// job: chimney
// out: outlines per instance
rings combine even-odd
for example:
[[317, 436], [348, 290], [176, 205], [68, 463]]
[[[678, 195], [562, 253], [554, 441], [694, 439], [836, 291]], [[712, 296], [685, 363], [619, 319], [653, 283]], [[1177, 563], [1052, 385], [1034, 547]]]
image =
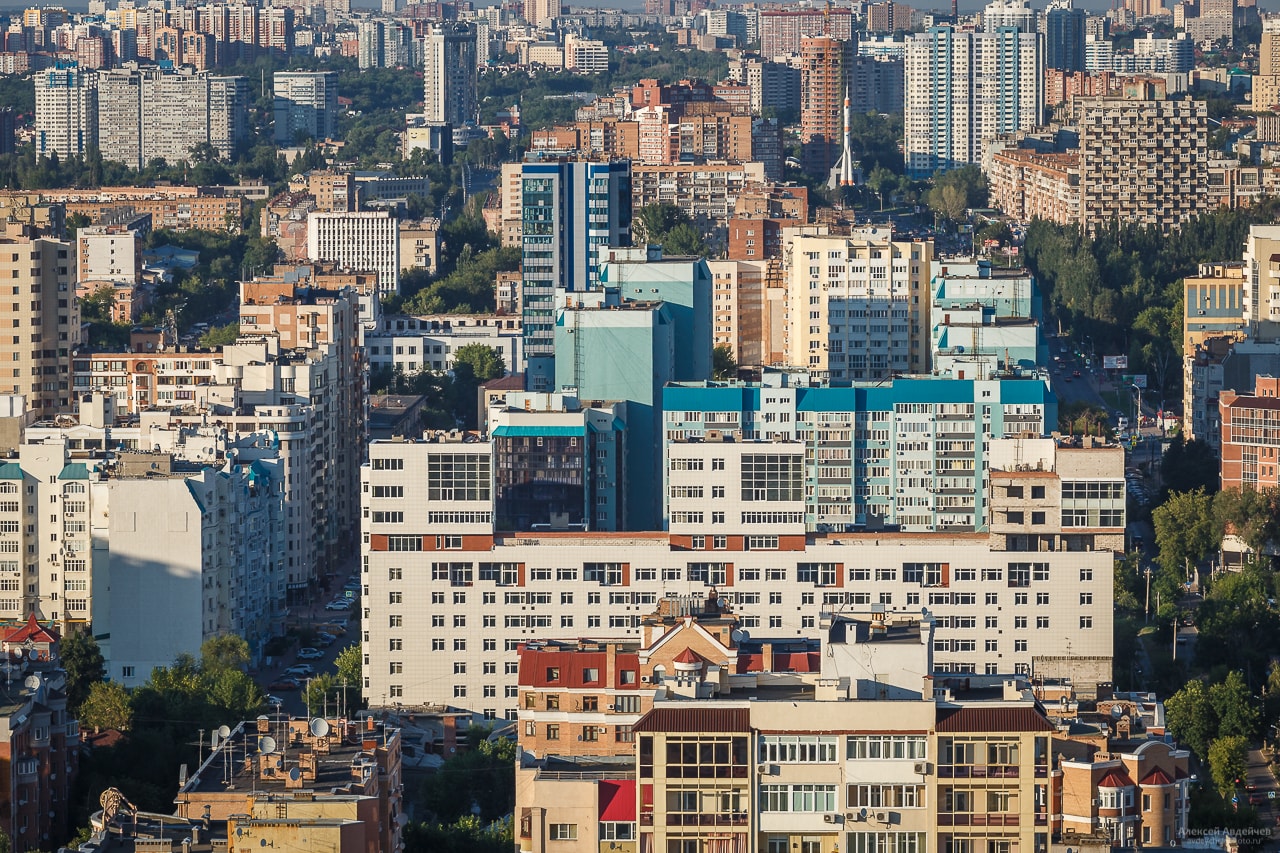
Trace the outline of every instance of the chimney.
[[773, 671], [773, 665], [774, 659], [772, 642], [767, 641], [762, 644], [762, 662], [761, 667], [762, 671], [767, 673]]

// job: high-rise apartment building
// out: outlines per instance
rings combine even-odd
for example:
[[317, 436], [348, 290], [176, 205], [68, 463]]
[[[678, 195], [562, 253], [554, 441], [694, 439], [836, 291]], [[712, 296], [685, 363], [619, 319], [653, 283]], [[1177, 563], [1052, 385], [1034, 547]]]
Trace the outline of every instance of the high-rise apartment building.
[[70, 403], [70, 352], [80, 344], [81, 330], [79, 304], [73, 289], [74, 252], [70, 243], [34, 236], [35, 232], [29, 225], [0, 225], [0, 278], [13, 287], [4, 304], [8, 327], [6, 336], [0, 339], [0, 394], [23, 395], [28, 410], [46, 417], [66, 409]]
[[1044, 16], [1045, 28], [1045, 68], [1067, 71], [1085, 71], [1085, 28], [1086, 10], [1060, 6], [1048, 9]]
[[802, 160], [806, 172], [813, 177], [825, 177], [841, 155], [844, 129], [843, 122], [845, 99], [850, 96], [853, 69], [857, 54], [857, 36], [855, 32], [846, 41], [823, 36], [802, 38], [800, 42], [800, 57], [802, 80], [800, 105]]
[[1280, 429], [1280, 380], [1273, 376], [1257, 375], [1254, 379], [1254, 388], [1236, 391], [1223, 388], [1219, 396], [1221, 467], [1221, 485], [1223, 489], [1250, 489], [1258, 491], [1280, 487], [1280, 452], [1275, 437]]
[[[1207, 112], [1203, 100], [1138, 98], [1076, 98], [1075, 108], [1078, 112], [1080, 211], [1082, 225], [1089, 232], [1110, 221], [1138, 223], [1166, 231], [1177, 229], [1181, 224], [1206, 210], [1207, 164]], [[1145, 175], [1135, 176], [1135, 164], [1145, 165]]]
[[1249, 337], [1273, 338], [1276, 329], [1280, 329], [1280, 265], [1271, 260], [1280, 254], [1280, 226], [1268, 225], [1251, 225], [1246, 239], [1243, 256], [1244, 272], [1243, 317]]
[[790, 10], [766, 10], [759, 13], [760, 54], [763, 59], [772, 61], [784, 56], [800, 54], [802, 39], [806, 37], [826, 37], [839, 40], [847, 40], [856, 37], [852, 10], [840, 6], [824, 10], [816, 9]]
[[84, 154], [98, 143], [96, 75], [82, 71], [75, 63], [61, 63], [52, 68], [35, 74], [35, 149], [37, 156], [51, 156], [55, 154], [61, 158]]
[[764, 115], [766, 110], [778, 115], [793, 115], [798, 111], [800, 102], [801, 71], [786, 64], [758, 59], [743, 58], [730, 61], [730, 78], [747, 84], [750, 94], [750, 107], [753, 115]]
[[361, 21], [358, 26], [358, 64], [361, 69], [376, 68], [391, 68], [402, 65], [411, 66], [415, 61], [415, 42], [412, 29], [403, 25], [379, 20]]
[[433, 25], [423, 39], [424, 94], [423, 112], [427, 122], [448, 124], [456, 127], [477, 121], [477, 37], [474, 25], [464, 22], [443, 22]]
[[316, 140], [333, 139], [336, 131], [337, 103], [337, 74], [333, 72], [275, 72], [273, 77], [274, 97], [274, 132], [277, 145], [293, 145], [297, 136], [304, 135]]
[[564, 161], [560, 162], [529, 162], [504, 166], [504, 189], [512, 181], [519, 181], [522, 263], [521, 303], [523, 308], [524, 352], [527, 389], [534, 391], [551, 391], [554, 374], [554, 354], [556, 291], [572, 293], [595, 289], [599, 283], [601, 246], [630, 246], [632, 217], [631, 166], [628, 161], [605, 162]]
[[1003, 26], [992, 32], [964, 32], [950, 26], [939, 26], [912, 37], [907, 48], [905, 71], [905, 155], [908, 172], [919, 177], [981, 161], [984, 144], [1000, 134], [1029, 129], [1041, 123], [1044, 104], [1043, 66], [1040, 34]]
[[193, 148], [205, 144], [211, 144], [223, 158], [230, 158], [246, 139], [247, 127], [248, 83], [243, 77], [213, 77], [205, 73], [178, 72], [166, 73], [156, 69], [125, 69], [98, 73], [98, 132], [99, 146], [104, 159], [123, 163], [131, 168], [142, 169], [154, 159], [162, 159], [171, 164], [191, 160]]
[[398, 221], [389, 211], [334, 212], [314, 211], [308, 214], [308, 254], [311, 260], [336, 262], [342, 269], [358, 272], [376, 272], [378, 276], [378, 291], [385, 294], [398, 293], [400, 268]]
[[993, 33], [1005, 28], [1012, 28], [1024, 33], [1036, 33], [1038, 29], [1038, 19], [1037, 12], [1029, 6], [1025, 0], [993, 0], [983, 7], [982, 18], [982, 26], [985, 31]]
[[549, 27], [555, 19], [561, 15], [561, 0], [523, 0], [523, 14], [527, 23], [535, 27]]
[[820, 379], [874, 381], [911, 373], [926, 373], [930, 368], [929, 284], [934, 256], [933, 241], [894, 241], [889, 229], [867, 229], [848, 236], [796, 236], [790, 240], [788, 364], [804, 367]]

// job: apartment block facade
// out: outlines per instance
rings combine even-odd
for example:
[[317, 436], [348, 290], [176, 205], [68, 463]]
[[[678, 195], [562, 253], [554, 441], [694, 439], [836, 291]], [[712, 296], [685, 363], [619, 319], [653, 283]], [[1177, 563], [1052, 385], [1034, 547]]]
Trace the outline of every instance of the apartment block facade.
[[75, 258], [73, 248], [69, 243], [38, 236], [35, 228], [23, 225], [0, 225], [0, 275], [9, 285], [4, 304], [9, 321], [8, 335], [0, 338], [0, 359], [4, 364], [0, 377], [0, 393], [25, 396], [29, 410], [46, 415], [65, 409], [71, 401], [69, 378], [70, 352], [80, 344], [81, 334], [79, 304], [73, 288]]
[[1041, 36], [1035, 32], [1021, 32], [1017, 27], [1001, 27], [989, 32], [963, 32], [951, 26], [938, 26], [913, 36], [908, 43], [905, 62], [905, 103], [904, 148], [907, 172], [919, 176], [981, 162], [984, 146], [1001, 134], [1030, 129], [1041, 123], [1044, 104], [1044, 74]]
[[930, 306], [928, 283], [932, 273], [934, 249], [932, 241], [894, 241], [888, 229], [869, 229], [846, 236], [794, 236], [788, 243], [788, 364], [805, 367], [818, 379], [874, 381], [910, 373], [926, 373], [930, 368], [929, 346]]
[[96, 76], [92, 73], [81, 70], [76, 63], [63, 63], [35, 75], [35, 148], [37, 156], [51, 156], [56, 153], [62, 159], [74, 156], [82, 156], [97, 144], [98, 121], [97, 116]]
[[1251, 393], [1223, 389], [1218, 398], [1221, 428], [1221, 484], [1224, 489], [1248, 489], [1260, 490], [1280, 486], [1280, 447], [1277, 440], [1280, 435], [1280, 378], [1259, 375], [1255, 377], [1255, 386]]
[[473, 24], [462, 22], [443, 22], [431, 26], [423, 41], [424, 89], [425, 96], [423, 111], [428, 122], [451, 124], [456, 127], [476, 121], [477, 52], [477, 34]]
[[678, 442], [688, 447], [714, 440], [730, 446], [743, 442], [803, 441], [806, 451], [804, 526], [808, 531], [831, 532], [886, 529], [917, 532], [983, 530], [987, 522], [988, 462], [993, 442], [1006, 436], [1043, 435], [1057, 422], [1056, 403], [1041, 380], [898, 379], [881, 385], [846, 388], [706, 383], [668, 386], [664, 394], [665, 439], [669, 458]]
[[[364, 620], [364, 695], [372, 705], [446, 703], [497, 717], [517, 718], [519, 645], [533, 639], [633, 639], [641, 636], [641, 616], [671, 594], [703, 596], [714, 587], [755, 638], [818, 638], [821, 610], [883, 606], [886, 613], [915, 613], [927, 606], [939, 621], [933, 645], [936, 672], [1027, 673], [1043, 677], [1072, 677], [1080, 686], [1109, 679], [1111, 648], [1111, 552], [1103, 550], [1020, 552], [1000, 550], [985, 533], [892, 534], [807, 534], [794, 493], [742, 497], [737, 488], [723, 498], [704, 494], [702, 533], [692, 521], [680, 533], [500, 532], [496, 531], [494, 448], [488, 442], [391, 441], [370, 444], [370, 462], [362, 468]], [[771, 462], [739, 455], [738, 477], [768, 475]], [[778, 455], [763, 443], [755, 455]], [[703, 470], [719, 471], [712, 455]]]
[[307, 251], [311, 260], [336, 262], [342, 269], [378, 273], [378, 294], [395, 294], [399, 292], [400, 256], [399, 221], [388, 211], [331, 212], [312, 211], [307, 216]]
[[1135, 223], [1170, 231], [1206, 210], [1207, 115], [1204, 103], [1193, 99], [1077, 98], [1080, 151], [1079, 169], [1081, 226], [1091, 232], [1107, 222]]
[[337, 74], [333, 72], [291, 72], [277, 71], [273, 77], [274, 105], [274, 137], [277, 145], [292, 145], [299, 134], [320, 141], [333, 139], [336, 133], [337, 105]]

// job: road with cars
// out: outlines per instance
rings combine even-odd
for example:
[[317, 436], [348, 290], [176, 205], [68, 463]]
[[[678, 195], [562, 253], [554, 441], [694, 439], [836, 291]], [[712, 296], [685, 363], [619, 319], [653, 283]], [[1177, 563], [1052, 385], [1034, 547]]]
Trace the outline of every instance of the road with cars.
[[[354, 573], [332, 600], [311, 605], [293, 613], [301, 640], [297, 645], [256, 672], [254, 678], [268, 698], [268, 704], [291, 716], [320, 715], [324, 709], [306, 707], [304, 697], [307, 680], [323, 673], [334, 673], [336, 656], [359, 639], [359, 606], [360, 592], [358, 578]], [[345, 595], [347, 590], [353, 593], [349, 599]], [[329, 714], [335, 713], [335, 708], [328, 708]]]

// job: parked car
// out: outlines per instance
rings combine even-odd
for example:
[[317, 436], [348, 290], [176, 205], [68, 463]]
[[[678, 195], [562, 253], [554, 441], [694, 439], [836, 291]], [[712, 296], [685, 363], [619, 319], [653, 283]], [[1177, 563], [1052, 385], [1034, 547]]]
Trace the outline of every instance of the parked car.
[[[279, 697], [272, 695], [266, 695], [264, 698], [264, 704], [268, 706], [278, 706], [283, 704], [283, 700]], [[293, 679], [287, 679], [294, 684], [296, 689], [297, 682], [294, 682]]]
[[313, 660], [323, 659], [324, 653], [318, 649], [311, 647], [304, 647], [298, 651], [297, 657], [298, 661]]
[[314, 669], [308, 664], [295, 664], [284, 671], [284, 675], [296, 678], [304, 678], [311, 677], [314, 673]]
[[300, 689], [300, 682], [293, 677], [283, 676], [270, 683], [267, 689], [278, 691], [291, 691]]
[[340, 599], [335, 599], [325, 605], [325, 611], [346, 611], [350, 609], [353, 603]]
[[1079, 370], [1073, 370], [1072, 375], [1075, 379], [1081, 377], [1081, 371]]
[[331, 646], [336, 642], [336, 638], [333, 634], [323, 631], [319, 631], [315, 636], [314, 640], [319, 647], [323, 648], [327, 648]]
[[331, 621], [320, 624], [316, 626], [318, 631], [329, 635], [335, 638], [346, 635], [346, 619], [336, 619]]

